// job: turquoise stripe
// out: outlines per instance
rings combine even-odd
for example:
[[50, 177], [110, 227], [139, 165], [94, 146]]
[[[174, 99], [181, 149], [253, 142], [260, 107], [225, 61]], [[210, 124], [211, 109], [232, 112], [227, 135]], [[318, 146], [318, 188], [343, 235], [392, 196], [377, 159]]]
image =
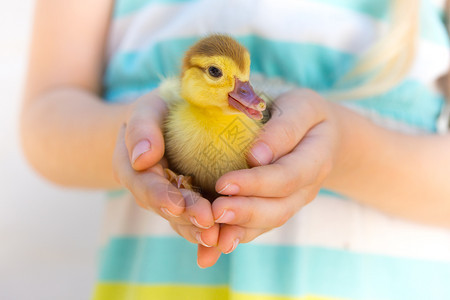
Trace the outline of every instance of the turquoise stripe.
[[229, 284], [232, 289], [241, 292], [290, 296], [302, 296], [310, 294], [350, 299], [372, 299], [397, 300], [450, 299], [450, 263], [366, 254], [308, 246], [299, 247], [291, 246], [273, 246], [253, 244], [241, 244], [232, 255], [222, 255], [215, 267], [203, 270], [196, 266], [196, 246], [180, 238], [158, 237], [135, 238], [131, 237], [117, 237], [112, 239], [110, 244], [103, 254], [103, 262], [99, 279], [104, 282], [125, 282], [141, 284], [179, 284], [218, 285]]
[[106, 195], [108, 200], [115, 199], [115, 198], [119, 198], [127, 194], [129, 194], [128, 190], [124, 188], [119, 189], [111, 190], [106, 191]]
[[[319, 91], [327, 90], [355, 64], [356, 56], [314, 44], [274, 41], [253, 35], [236, 38], [244, 44], [250, 52], [252, 59], [252, 71], [264, 74], [269, 77], [282, 77], [290, 82]], [[161, 77], [175, 76], [180, 73], [181, 61], [186, 50], [197, 41], [198, 37], [168, 40], [157, 43], [139, 52], [129, 52], [116, 54], [111, 60], [106, 71], [104, 82], [105, 88], [114, 94], [127, 89], [144, 89], [159, 82]]]
[[102, 253], [102, 263], [99, 277], [101, 281], [108, 282], [112, 281], [141, 283], [162, 284], [174, 283], [185, 284], [194, 284], [215, 285], [226, 284], [229, 278], [228, 259], [225, 255], [214, 267], [206, 269], [200, 269], [196, 263], [196, 259], [197, 245], [192, 244], [181, 238], [163, 237], [121, 237], [119, 238], [113, 238], [108, 246]]
[[134, 100], [142, 95], [151, 91], [156, 88], [159, 84], [159, 82], [153, 82], [143, 86], [138, 85], [134, 86], [127, 86], [115, 89], [110, 89], [106, 91], [103, 96], [105, 100], [111, 103], [117, 103], [124, 102], [124, 98], [129, 101]]
[[[239, 254], [233, 262], [233, 266], [239, 266], [245, 263], [246, 268], [239, 268], [239, 272], [233, 272], [233, 287], [239, 291], [249, 291], [266, 293], [283, 294], [287, 289], [289, 295], [308, 294], [308, 293], [348, 299], [406, 299], [411, 300], [434, 299], [450, 299], [450, 263], [427, 261], [368, 254], [359, 254], [345, 251], [311, 247], [288, 247], [264, 246], [249, 244], [239, 250]], [[248, 280], [248, 278], [258, 278], [258, 281]]]
[[337, 193], [331, 190], [325, 189], [320, 189], [318, 195], [319, 196], [333, 197], [336, 198], [343, 200], [350, 200], [344, 196]]
[[[268, 77], [280, 77], [296, 85], [322, 92], [330, 90], [338, 79], [342, 77], [354, 64], [357, 58], [356, 56], [327, 48], [319, 45], [274, 41], [251, 35], [238, 38], [250, 51], [252, 58], [252, 72], [263, 74]], [[176, 76], [180, 71], [180, 63], [187, 48], [199, 38], [193, 38], [176, 39], [160, 42], [141, 52], [135, 52], [119, 53], [112, 58], [106, 72], [104, 82], [106, 92], [104, 98], [115, 103], [128, 96], [135, 98], [159, 85], [161, 77]], [[383, 115], [429, 131], [435, 131], [435, 122], [444, 101], [442, 95], [437, 94], [418, 82], [410, 80], [404, 82], [389, 92], [379, 96], [358, 100], [351, 101], [364, 108], [373, 110]]]
[[114, 55], [109, 62], [104, 78], [104, 84], [106, 89], [111, 93], [116, 93], [126, 89], [145, 89], [158, 83], [162, 77], [174, 76], [180, 72], [180, 64], [185, 51], [198, 39], [196, 38], [190, 38], [188, 39], [178, 39], [160, 42], [151, 47], [138, 52], [127, 52]]
[[384, 94], [363, 99], [357, 100], [343, 101], [343, 103], [351, 103], [370, 111], [374, 111], [383, 116], [388, 117], [425, 130], [431, 132], [436, 132], [436, 120], [439, 115], [441, 108], [445, 101], [444, 96], [436, 93], [432, 91], [417, 81], [411, 80], [405, 80], [398, 86]]
[[196, 1], [194, 0], [117, 0], [115, 3], [114, 12], [113, 14], [114, 18], [117, 18], [125, 16], [136, 12], [140, 10], [146, 6], [156, 3], [167, 4], [187, 2], [192, 1]]

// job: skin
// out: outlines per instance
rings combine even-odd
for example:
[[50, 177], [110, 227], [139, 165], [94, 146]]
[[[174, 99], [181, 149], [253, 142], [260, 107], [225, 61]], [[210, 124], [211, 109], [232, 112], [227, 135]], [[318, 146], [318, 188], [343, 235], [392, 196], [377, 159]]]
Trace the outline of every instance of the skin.
[[[245, 243], [274, 228], [281, 226], [305, 205], [312, 201], [321, 187], [329, 188], [386, 213], [422, 223], [450, 228], [450, 186], [447, 181], [450, 176], [450, 135], [407, 135], [387, 130], [336, 104], [328, 102], [311, 90], [295, 90], [277, 99], [277, 105], [283, 113], [268, 122], [248, 158], [249, 162], [255, 168], [227, 173], [218, 180], [215, 188], [227, 197], [220, 197], [212, 204], [184, 190], [177, 191], [162, 175], [164, 146], [161, 131], [161, 123], [166, 113], [166, 106], [154, 91], [127, 105], [112, 105], [102, 101], [100, 95], [104, 56], [105, 41], [112, 4], [110, 0], [102, 0], [93, 2], [85, 0], [39, 0], [36, 5], [36, 13], [26, 91], [21, 120], [21, 132], [24, 152], [31, 164], [43, 175], [54, 182], [68, 186], [99, 188], [128, 188], [140, 206], [156, 212], [166, 219], [181, 236], [194, 243], [198, 243], [198, 264], [202, 267], [212, 266], [222, 253], [227, 253], [235, 249], [236, 242]], [[150, 142], [151, 148], [142, 153], [134, 151], [137, 144], [144, 140]], [[225, 210], [234, 214], [226, 220], [218, 220]], [[169, 200], [168, 189], [174, 192]]]

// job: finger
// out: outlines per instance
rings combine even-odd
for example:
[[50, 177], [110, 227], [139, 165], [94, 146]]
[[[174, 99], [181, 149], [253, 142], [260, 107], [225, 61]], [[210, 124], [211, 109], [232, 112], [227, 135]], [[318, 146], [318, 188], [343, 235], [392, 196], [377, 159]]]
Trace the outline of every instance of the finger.
[[131, 192], [140, 206], [146, 209], [151, 209], [162, 216], [173, 221], [174, 218], [178, 219], [185, 210], [185, 205], [184, 198], [180, 191], [171, 184], [163, 175], [163, 171], [161, 166], [157, 165], [144, 172], [139, 172], [134, 170], [129, 163], [128, 154], [124, 139], [124, 129], [121, 129], [118, 137], [113, 159], [113, 164], [115, 176], [119, 182]]
[[[127, 170], [132, 171], [132, 168], [130, 164], [128, 159], [129, 153], [126, 144], [125, 138], [127, 129], [127, 125], [125, 123], [119, 130], [117, 139], [116, 140], [116, 145], [113, 157], [113, 169], [115, 170], [120, 166], [118, 165], [123, 165]], [[168, 168], [168, 163], [166, 158], [162, 157], [160, 161], [152, 167], [148, 169], [148, 170], [157, 174], [165, 178], [164, 168]], [[118, 174], [114, 174], [119, 182], [119, 179], [117, 178]]]
[[283, 225], [296, 213], [305, 205], [311, 201], [318, 192], [319, 186], [303, 189], [288, 197], [284, 198], [271, 198], [249, 197], [234, 196], [230, 197], [220, 197], [216, 199], [212, 205], [213, 214], [217, 223], [243, 226], [247, 228], [275, 228]]
[[248, 162], [250, 166], [255, 166], [266, 165], [289, 153], [298, 143], [310, 128], [324, 119], [324, 116], [317, 107], [321, 98], [317, 94], [309, 90], [303, 89], [284, 94], [277, 100], [276, 105], [280, 113], [273, 115], [271, 119], [266, 123], [251, 149], [248, 156]]
[[306, 167], [301, 165], [297, 159], [292, 153], [285, 156], [275, 163], [264, 166], [247, 169], [238, 170], [227, 173], [220, 177], [216, 183], [216, 189], [220, 194], [225, 195], [257, 196], [260, 197], [284, 197], [288, 196], [297, 190], [303, 182], [305, 185], [305, 179], [311, 175], [307, 173]]
[[219, 224], [215, 224], [215, 225], [208, 229], [203, 230], [198, 228], [191, 224], [189, 225], [183, 225], [172, 222], [171, 223], [172, 228], [181, 236], [187, 240], [192, 243], [203, 245], [205, 247], [212, 247], [216, 246], [218, 242], [219, 232], [220, 227]]
[[[164, 217], [172, 222], [183, 225], [193, 225], [200, 229], [207, 229], [211, 228], [215, 224], [214, 219], [212, 214], [211, 203], [206, 199], [200, 196], [199, 194], [187, 189], [177, 189], [173, 186], [171, 186], [172, 191], [169, 192], [169, 200], [177, 205], [184, 205], [185, 210], [182, 214], [175, 216], [172, 215], [172, 210], [168, 209], [162, 209], [163, 213], [165, 213]], [[178, 198], [181, 192], [184, 201], [182, 201]], [[165, 185], [165, 182], [161, 183]]]
[[[164, 175], [163, 167], [159, 164], [143, 172], [136, 172], [130, 165], [127, 156], [127, 150], [123, 140], [123, 130], [121, 131], [118, 141], [122, 138], [122, 142], [117, 143], [114, 163], [117, 170], [119, 181], [130, 190], [139, 206], [146, 209], [151, 209], [170, 221], [178, 224], [187, 225], [195, 224], [200, 228], [208, 228], [214, 225], [210, 202], [199, 195], [191, 191], [182, 189], [181, 191], [168, 182]], [[186, 206], [190, 209], [185, 210]]]
[[259, 229], [245, 228], [240, 226], [232, 225], [223, 225], [221, 229], [220, 234], [218, 245], [218, 249], [224, 254], [228, 254], [234, 251], [240, 243], [247, 243], [253, 240], [260, 235], [270, 230], [271, 229]]
[[190, 221], [184, 217], [185, 207], [184, 198], [180, 191], [163, 177], [151, 172], [134, 174], [134, 176], [129, 176], [127, 181], [126, 186], [132, 193], [138, 203], [140, 203], [143, 208], [151, 209], [170, 221], [182, 224], [190, 224]]
[[216, 190], [225, 195], [236, 195], [266, 197], [286, 197], [292, 194], [301, 187], [310, 185], [314, 183], [320, 183], [324, 180], [331, 170], [333, 163], [333, 157], [335, 141], [333, 141], [329, 132], [331, 130], [330, 124], [326, 122], [322, 122], [309, 131], [299, 144], [295, 147], [291, 153], [287, 154], [271, 164], [250, 169], [246, 169], [234, 171], [225, 174], [216, 182]]
[[123, 172], [119, 172], [123, 169], [128, 169], [129, 162], [125, 161], [128, 165], [124, 164], [124, 157], [125, 158], [129, 157], [128, 156], [128, 151], [125, 144], [125, 140], [126, 124], [124, 124], [119, 130], [118, 135], [116, 140], [116, 144], [113, 155], [113, 159], [112, 163], [113, 167], [113, 174], [116, 181], [121, 184], [124, 185], [122, 182], [123, 178], [121, 178], [121, 173]]
[[218, 248], [214, 247], [205, 247], [201, 245], [198, 245], [197, 258], [197, 263], [200, 268], [205, 268], [213, 266], [217, 261], [219, 258], [221, 254], [221, 252]]
[[214, 218], [212, 214], [211, 204], [210, 201], [202, 197], [197, 193], [191, 190], [181, 189], [181, 192], [185, 200], [185, 218], [191, 222], [195, 226], [202, 229], [208, 229], [214, 225]]
[[133, 112], [128, 121], [126, 134], [125, 138], [127, 147], [129, 150], [129, 159], [132, 165], [135, 170], [143, 170], [152, 166], [160, 160], [164, 153], [164, 142], [163, 135], [161, 130], [166, 112], [167, 108], [163, 100], [157, 94], [157, 90], [143, 96], [137, 100]]
[[176, 233], [188, 241], [192, 243], [196, 244], [198, 243], [195, 236], [196, 230], [193, 225], [181, 225], [174, 222], [170, 222], [171, 227], [173, 228]]
[[199, 243], [205, 246], [210, 246], [214, 247], [217, 246], [219, 237], [220, 229], [220, 224], [214, 224], [211, 228], [203, 230], [201, 230], [201, 234], [200, 236], [196, 236], [196, 238], [201, 238], [202, 243]]

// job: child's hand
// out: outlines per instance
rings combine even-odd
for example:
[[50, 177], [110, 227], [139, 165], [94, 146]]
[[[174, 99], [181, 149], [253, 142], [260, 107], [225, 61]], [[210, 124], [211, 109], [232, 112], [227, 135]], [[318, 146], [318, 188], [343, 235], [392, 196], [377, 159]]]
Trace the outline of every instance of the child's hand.
[[274, 116], [265, 126], [252, 150], [248, 163], [255, 168], [230, 172], [222, 176], [216, 184], [216, 190], [223, 190], [222, 194], [234, 196], [230, 197], [220, 197], [214, 201], [212, 207], [215, 220], [222, 224], [218, 246], [224, 254], [234, 250], [238, 243], [245, 243], [251, 241], [263, 233], [282, 225], [316, 196], [323, 182], [333, 167], [339, 146], [339, 125], [332, 112], [333, 107], [314, 92], [307, 90], [296, 90], [280, 97], [277, 102], [280, 113]]
[[219, 257], [221, 252], [216, 248], [218, 237], [219, 231], [219, 225], [214, 223], [211, 206], [209, 201], [190, 191], [184, 190], [179, 190], [168, 181], [165, 177], [163, 169], [167, 167], [167, 163], [163, 157], [164, 153], [164, 141], [161, 129], [167, 110], [166, 106], [163, 100], [157, 96], [157, 90], [141, 97], [131, 108], [127, 123], [119, 133], [113, 159], [113, 165], [116, 179], [132, 193], [138, 205], [145, 209], [153, 211], [169, 221], [175, 231], [190, 242], [199, 244], [198, 255], [198, 262], [200, 266], [205, 267], [213, 265]]

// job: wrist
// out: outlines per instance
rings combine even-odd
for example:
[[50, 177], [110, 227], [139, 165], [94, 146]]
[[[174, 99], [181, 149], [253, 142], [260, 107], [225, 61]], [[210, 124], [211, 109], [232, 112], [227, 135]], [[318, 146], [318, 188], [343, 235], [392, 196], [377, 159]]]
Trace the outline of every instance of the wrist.
[[330, 105], [332, 109], [335, 120], [338, 133], [338, 139], [333, 167], [329, 175], [324, 182], [324, 187], [335, 191], [345, 193], [349, 187], [351, 188], [354, 176], [361, 176], [360, 171], [362, 167], [366, 170], [370, 169], [369, 165], [377, 151], [379, 151], [382, 144], [381, 140], [380, 129], [368, 120], [339, 104], [331, 103]]

